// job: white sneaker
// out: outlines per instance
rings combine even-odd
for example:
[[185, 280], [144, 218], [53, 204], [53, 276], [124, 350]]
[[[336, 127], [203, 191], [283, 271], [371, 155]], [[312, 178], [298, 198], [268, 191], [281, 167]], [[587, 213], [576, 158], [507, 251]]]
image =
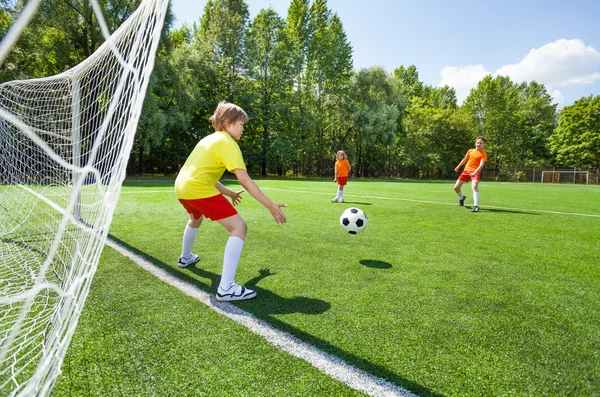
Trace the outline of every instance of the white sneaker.
[[178, 264], [179, 267], [186, 267], [192, 264], [194, 264], [198, 262], [200, 258], [199, 259], [199, 255], [191, 254], [190, 257], [186, 258], [182, 257], [179, 257]]
[[340, 203], [345, 203], [345, 201], [342, 197], [340, 200]]
[[331, 200], [332, 203], [337, 203], [338, 202], [338, 198], [337, 197]]
[[234, 301], [251, 299], [257, 296], [256, 291], [247, 288], [234, 283], [228, 288], [230, 289], [225, 290], [219, 286], [217, 290], [216, 299], [219, 301]]

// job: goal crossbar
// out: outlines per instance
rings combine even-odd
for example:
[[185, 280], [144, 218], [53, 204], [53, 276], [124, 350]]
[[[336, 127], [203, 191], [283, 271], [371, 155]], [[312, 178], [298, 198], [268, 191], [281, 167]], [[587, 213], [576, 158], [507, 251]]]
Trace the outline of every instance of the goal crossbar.
[[[585, 175], [585, 184], [588, 185], [589, 183], [589, 171], [565, 170], [556, 170], [548, 171], [544, 170], [541, 174], [541, 183], [560, 183], [560, 176], [565, 175], [569, 177], [569, 183], [576, 183], [577, 179], [577, 175]], [[551, 178], [546, 178], [546, 175], [551, 175]], [[559, 178], [555, 178], [556, 175]], [[551, 179], [548, 181], [545, 179]]]

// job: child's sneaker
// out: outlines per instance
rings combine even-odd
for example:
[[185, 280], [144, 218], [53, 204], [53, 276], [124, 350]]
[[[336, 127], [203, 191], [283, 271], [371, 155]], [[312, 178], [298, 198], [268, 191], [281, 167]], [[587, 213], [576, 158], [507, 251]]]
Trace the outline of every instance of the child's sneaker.
[[464, 201], [465, 203], [466, 196], [462, 196], [464, 197], [461, 199], [459, 199], [459, 206], [464, 206]]
[[474, 205], [471, 210], [471, 212], [479, 212], [480, 210], [479, 206], [475, 205]]
[[186, 267], [193, 264], [197, 263], [199, 260], [199, 255], [191, 254], [190, 257], [186, 258], [182, 257], [179, 257], [178, 264], [179, 267]]
[[333, 199], [330, 201], [333, 203], [338, 203], [338, 198], [337, 197]]
[[225, 290], [219, 286], [217, 290], [216, 299], [219, 301], [234, 301], [251, 299], [257, 296], [256, 291], [247, 288], [234, 283], [228, 288], [230, 289]]
[[345, 201], [342, 197], [340, 200], [340, 203], [345, 203]]

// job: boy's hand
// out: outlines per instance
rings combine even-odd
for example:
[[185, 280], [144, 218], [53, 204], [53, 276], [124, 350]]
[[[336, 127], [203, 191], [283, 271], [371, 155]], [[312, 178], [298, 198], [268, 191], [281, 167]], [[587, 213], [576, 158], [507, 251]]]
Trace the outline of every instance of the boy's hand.
[[283, 207], [287, 207], [287, 204], [275, 203], [274, 203], [268, 208], [271, 213], [274, 219], [277, 223], [282, 224], [286, 223], [287, 220], [284, 214], [281, 209]]
[[246, 191], [243, 188], [242, 190], [235, 192], [230, 196], [233, 206], [235, 206], [241, 202], [241, 194]]

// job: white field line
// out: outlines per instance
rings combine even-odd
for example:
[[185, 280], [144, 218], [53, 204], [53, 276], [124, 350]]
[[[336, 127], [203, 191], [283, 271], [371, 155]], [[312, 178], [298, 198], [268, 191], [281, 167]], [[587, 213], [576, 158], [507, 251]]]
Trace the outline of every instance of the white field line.
[[[600, 218], [600, 214], [590, 214], [567, 212], [545, 210], [531, 209], [515, 208], [511, 207], [491, 206], [486, 205], [485, 208], [513, 211], [543, 213], [561, 215]], [[411, 202], [440, 205], [451, 205], [455, 207], [456, 203], [430, 201], [426, 200], [408, 199], [393, 197], [369, 196], [364, 196], [345, 194], [345, 198], [362, 199], [370, 199]], [[314, 191], [283, 189], [262, 187], [261, 190], [281, 191], [285, 192], [326, 195], [331, 195], [331, 193]], [[136, 194], [159, 193], [170, 193], [175, 194], [173, 190], [156, 190], [150, 191], [130, 192], [122, 191], [121, 194]]]
[[203, 303], [216, 312], [229, 318], [244, 326], [276, 347], [304, 360], [333, 378], [356, 390], [364, 392], [371, 396], [393, 396], [416, 397], [416, 395], [407, 390], [350, 365], [346, 363], [337, 357], [324, 352], [309, 344], [304, 342], [289, 334], [276, 329], [249, 313], [229, 303], [216, 301], [213, 295], [201, 290], [195, 286], [180, 279], [153, 264], [149, 261], [108, 238], [106, 244], [131, 260], [141, 267], [154, 275], [162, 281], [174, 286], [187, 295], [192, 297]]

